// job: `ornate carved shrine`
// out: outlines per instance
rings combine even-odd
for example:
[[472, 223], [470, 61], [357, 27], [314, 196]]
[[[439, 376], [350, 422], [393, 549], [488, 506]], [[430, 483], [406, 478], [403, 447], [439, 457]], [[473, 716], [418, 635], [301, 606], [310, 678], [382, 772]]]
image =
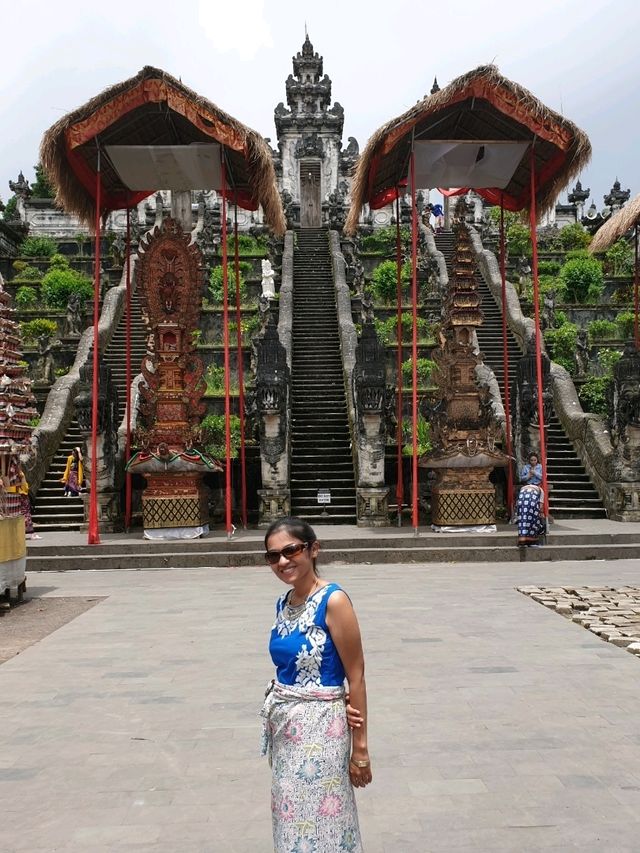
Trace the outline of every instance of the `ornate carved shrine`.
[[476, 385], [475, 370], [483, 355], [474, 352], [475, 342], [474, 329], [482, 324], [481, 300], [475, 279], [474, 262], [467, 230], [462, 223], [458, 223], [449, 289], [442, 328], [440, 347], [431, 355], [437, 366], [433, 376], [439, 388], [438, 401], [430, 412], [433, 450], [420, 459], [419, 465], [436, 470], [436, 481], [432, 490], [432, 523], [436, 525], [473, 525], [495, 523], [495, 488], [488, 477], [494, 467], [507, 465], [507, 457], [495, 448], [496, 429], [493, 423], [487, 389], [482, 390]]
[[203, 532], [209, 518], [207, 492], [202, 482], [203, 473], [222, 470], [220, 464], [196, 449], [199, 438], [199, 427], [204, 408], [201, 399], [206, 387], [202, 362], [194, 353], [193, 332], [198, 326], [201, 304], [201, 252], [175, 220], [167, 219], [145, 240], [141, 241], [139, 249], [138, 288], [153, 342], [153, 353], [144, 358], [142, 368], [145, 384], [141, 386], [140, 419], [142, 423], [136, 431], [135, 441], [139, 449], [128, 464], [129, 471], [143, 474], [147, 482], [143, 497], [143, 521], [145, 532], [156, 531], [155, 537], [162, 538], [162, 531], [178, 528], [193, 528], [195, 537]]

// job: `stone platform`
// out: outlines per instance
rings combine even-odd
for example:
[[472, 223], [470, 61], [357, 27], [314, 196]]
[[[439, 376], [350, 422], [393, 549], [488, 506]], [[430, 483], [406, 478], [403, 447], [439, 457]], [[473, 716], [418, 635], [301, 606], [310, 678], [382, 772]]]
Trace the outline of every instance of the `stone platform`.
[[[424, 527], [416, 537], [411, 528], [362, 529], [352, 525], [315, 525], [315, 530], [322, 544], [320, 564], [333, 562], [379, 564], [535, 561], [613, 559], [640, 557], [640, 523], [621, 523], [604, 520], [575, 519], [554, 523], [546, 546], [538, 549], [518, 548], [516, 543], [517, 531], [513, 525], [499, 526], [496, 534], [436, 533]], [[29, 571], [65, 571], [77, 569], [127, 569], [255, 566], [263, 563], [263, 530], [237, 530], [230, 540], [223, 530], [215, 530], [205, 538], [198, 540], [159, 542], [144, 540], [140, 531], [124, 534], [104, 534], [100, 546], [89, 546], [83, 533], [46, 533], [41, 539], [29, 542], [27, 567]]]

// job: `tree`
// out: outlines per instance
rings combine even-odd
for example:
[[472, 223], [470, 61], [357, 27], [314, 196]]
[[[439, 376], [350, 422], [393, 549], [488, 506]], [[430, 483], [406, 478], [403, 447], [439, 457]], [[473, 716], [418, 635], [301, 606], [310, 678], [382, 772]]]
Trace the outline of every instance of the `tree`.
[[39, 163], [34, 166], [36, 181], [31, 185], [32, 197], [40, 199], [52, 199], [55, 197], [55, 193], [45, 173], [41, 163]]

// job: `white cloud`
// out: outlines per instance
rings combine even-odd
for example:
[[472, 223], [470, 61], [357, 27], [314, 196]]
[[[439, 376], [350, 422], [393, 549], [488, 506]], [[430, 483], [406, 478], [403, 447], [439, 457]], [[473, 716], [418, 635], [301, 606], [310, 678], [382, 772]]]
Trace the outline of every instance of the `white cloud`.
[[205, 35], [211, 42], [216, 50], [223, 52], [236, 51], [242, 60], [251, 60], [261, 48], [273, 48], [273, 42], [270, 27], [265, 18], [264, 0], [221, 0], [199, 0], [198, 9], [199, 20]]

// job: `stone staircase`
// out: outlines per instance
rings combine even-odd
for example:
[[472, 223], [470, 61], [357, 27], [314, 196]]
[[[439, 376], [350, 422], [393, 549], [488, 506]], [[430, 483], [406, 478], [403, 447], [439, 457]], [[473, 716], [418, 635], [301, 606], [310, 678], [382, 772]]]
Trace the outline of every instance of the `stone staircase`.
[[[547, 425], [547, 474], [549, 485], [549, 501], [551, 516], [558, 519], [567, 518], [606, 518], [606, 511], [582, 464], [555, 414]], [[493, 370], [499, 385], [503, 401], [505, 396], [501, 310], [483, 278], [477, 274], [478, 289], [481, 296], [484, 322], [477, 332], [478, 342], [486, 364]], [[516, 375], [516, 367], [521, 353], [512, 334], [508, 328], [507, 339], [509, 359], [509, 387], [512, 388]], [[443, 253], [449, 271], [455, 240], [453, 232], [444, 232], [436, 235], [436, 246]]]
[[[67, 458], [75, 446], [82, 446], [83, 439], [77, 422], [74, 417], [51, 463], [37, 494], [33, 511], [34, 528], [36, 532], [79, 530], [84, 522], [84, 509], [82, 497], [63, 497], [63, 485], [60, 481], [66, 465]], [[126, 400], [125, 385], [126, 372], [125, 363], [125, 316], [124, 313], [102, 358], [111, 367], [113, 379], [118, 391], [119, 407], [118, 419], [120, 423], [124, 417]], [[131, 361], [133, 378], [139, 373], [142, 360], [146, 352], [146, 334], [137, 296], [133, 294], [131, 303], [132, 309], [131, 319], [132, 333]]]
[[[356, 494], [335, 296], [327, 231], [320, 229], [305, 229], [295, 232], [292, 344], [291, 447], [290, 481], [292, 513], [312, 523], [352, 524], [356, 523]], [[324, 505], [317, 504], [318, 490], [330, 490], [332, 503]]]

